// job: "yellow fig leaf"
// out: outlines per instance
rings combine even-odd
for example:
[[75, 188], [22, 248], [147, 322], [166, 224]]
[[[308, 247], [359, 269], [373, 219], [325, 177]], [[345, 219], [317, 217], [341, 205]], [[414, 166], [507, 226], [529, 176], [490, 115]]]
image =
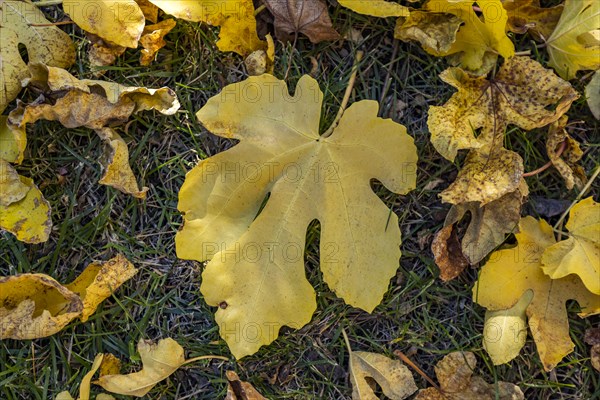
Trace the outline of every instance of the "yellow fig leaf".
[[394, 400], [400, 400], [405, 399], [418, 390], [410, 371], [401, 361], [392, 359], [380, 354], [368, 352], [352, 351], [350, 354], [350, 362], [349, 369], [350, 381], [353, 389], [352, 394], [352, 400], [375, 400], [379, 399], [367, 379], [372, 379], [380, 386], [383, 393], [388, 398]]
[[[256, 352], [261, 346], [272, 342], [283, 325], [299, 328], [309, 322], [316, 307], [315, 293], [305, 276], [303, 252], [307, 226], [314, 218], [321, 222], [321, 268], [324, 280], [335, 293], [349, 304], [370, 312], [379, 304], [398, 265], [401, 239], [397, 216], [373, 193], [369, 183], [372, 178], [379, 179], [391, 192], [405, 194], [414, 188], [417, 155], [413, 141], [402, 125], [377, 117], [377, 102], [361, 100], [347, 109], [330, 137], [319, 136], [319, 123], [323, 95], [316, 81], [308, 76], [301, 77], [293, 96], [289, 95], [287, 85], [271, 75], [263, 74], [226, 87], [196, 114], [208, 130], [219, 136], [241, 140], [233, 148], [201, 162], [188, 174], [180, 192], [178, 208], [185, 214], [185, 226], [176, 236], [177, 255], [181, 258], [203, 261], [212, 258], [204, 270], [201, 290], [208, 304], [221, 307], [215, 312], [221, 335], [237, 358]], [[272, 194], [261, 211], [261, 206], [268, 193]]]
[[[429, 108], [428, 126], [431, 133], [431, 141], [438, 152], [452, 162], [459, 149], [477, 149], [486, 145], [496, 147], [502, 145], [504, 132], [508, 124], [513, 124], [527, 130], [544, 126], [557, 120], [568, 110], [572, 102], [580, 96], [569, 83], [559, 78], [550, 70], [546, 69], [534, 60], [527, 57], [513, 57], [505, 62], [493, 79], [472, 76], [458, 68], [449, 68], [440, 75], [441, 80], [459, 89], [444, 106], [433, 106]], [[481, 128], [481, 133], [476, 137], [475, 132]]]
[[547, 40], [555, 28], [565, 7], [561, 4], [553, 7], [545, 8], [540, 7], [540, 0], [503, 0], [502, 6], [506, 9], [508, 17], [507, 29], [512, 32], [522, 34], [528, 32], [532, 33], [536, 39]]
[[0, 58], [0, 114], [10, 102], [17, 96], [21, 89], [21, 81], [28, 76], [26, 64], [20, 55], [18, 45], [22, 44], [26, 46], [30, 62], [39, 62], [58, 67], [67, 68], [75, 62], [75, 51], [73, 43], [67, 34], [55, 26], [51, 26], [39, 9], [29, 1], [17, 1], [5, 0], [0, 3]]
[[571, 275], [558, 279], [552, 279], [544, 273], [541, 262], [544, 251], [555, 243], [552, 227], [542, 220], [538, 221], [531, 217], [521, 218], [518, 234], [516, 233], [517, 243], [515, 247], [494, 252], [482, 269], [479, 278], [473, 290], [474, 301], [492, 311], [507, 309], [514, 306], [528, 289], [533, 291], [533, 298], [526, 310], [529, 326], [535, 341], [540, 358], [545, 369], [549, 371], [555, 367], [559, 361], [573, 350], [574, 346], [569, 335], [568, 317], [565, 302], [572, 299], [578, 302], [582, 310], [581, 317], [600, 312], [600, 296], [590, 293], [577, 276]]
[[170, 338], [166, 338], [161, 340], [156, 344], [141, 339], [138, 344], [138, 351], [140, 355], [143, 366], [142, 370], [125, 375], [108, 375], [102, 376], [93, 383], [102, 387], [106, 390], [113, 393], [131, 396], [141, 397], [148, 393], [157, 383], [165, 379], [186, 362], [183, 349], [177, 342]]
[[526, 310], [530, 303], [534, 293], [528, 289], [513, 307], [504, 310], [492, 311], [486, 311], [483, 335], [483, 347], [489, 355], [494, 365], [498, 365], [506, 363], [510, 361], [516, 357], [526, 342], [527, 334]]
[[474, 354], [470, 352], [454, 352], [447, 355], [441, 360], [437, 364], [434, 369], [440, 385], [441, 392], [435, 388], [421, 389], [414, 400], [522, 400], [525, 398], [523, 393], [519, 387], [513, 384], [501, 381], [488, 384], [481, 377], [473, 375], [476, 367], [477, 362]]
[[505, 32], [508, 16], [500, 0], [480, 0], [476, 2], [481, 9], [481, 18], [473, 11], [474, 0], [429, 0], [424, 6], [424, 10], [436, 13], [446, 13], [455, 15], [461, 18], [464, 23], [456, 34], [456, 39], [448, 51], [440, 54], [445, 55], [458, 54], [461, 66], [471, 71], [488, 72], [490, 67], [494, 64], [498, 54], [507, 59], [514, 55], [514, 45]]
[[27, 141], [25, 131], [22, 129], [14, 128], [8, 125], [8, 116], [0, 116], [0, 158], [8, 162], [19, 164], [22, 162]]
[[429, 53], [438, 56], [447, 55], [456, 40], [456, 35], [463, 21], [458, 17], [451, 14], [426, 12], [420, 11], [413, 11], [408, 18], [398, 18], [394, 34], [395, 38], [405, 41], [414, 40], [420, 42], [423, 48]]
[[142, 37], [140, 39], [140, 44], [145, 48], [141, 50], [140, 65], [149, 65], [153, 60], [155, 55], [160, 49], [166, 45], [164, 38], [176, 25], [176, 22], [172, 19], [167, 19], [152, 25], [147, 25], [144, 29]]
[[247, 382], [241, 381], [238, 375], [233, 371], [226, 371], [226, 375], [228, 382], [227, 394], [226, 395], [225, 400], [268, 400], [260, 394], [251, 384]]
[[256, 50], [266, 48], [265, 43], [259, 39], [256, 29], [256, 20], [254, 16], [254, 8], [252, 0], [150, 0], [151, 3], [157, 6], [165, 12], [181, 19], [197, 22], [204, 22], [214, 26], [220, 26], [221, 29], [217, 46], [221, 51], [232, 51], [245, 56]]
[[392, 1], [380, 0], [338, 0], [339, 4], [356, 12], [361, 14], [374, 16], [377, 17], [405, 17], [409, 15], [409, 9], [406, 7]]
[[63, 0], [63, 8], [65, 12], [79, 27], [85, 31], [98, 36], [109, 43], [123, 47], [136, 48], [144, 28], [145, 22], [144, 15], [137, 3], [133, 0], [96, 0], [92, 2], [76, 0]]
[[80, 296], [83, 303], [83, 307], [80, 318], [83, 323], [94, 313], [99, 304], [107, 298], [111, 296], [114, 291], [137, 273], [137, 269], [123, 255], [119, 255], [106, 262], [94, 262], [88, 265], [84, 271], [70, 284], [65, 285], [66, 288]]
[[569, 231], [569, 238], [552, 245], [545, 250], [541, 258], [543, 272], [553, 279], [559, 279], [574, 274], [578, 276], [589, 291], [600, 296], [600, 204], [595, 202], [591, 196], [579, 202], [571, 209], [566, 227]]
[[548, 52], [550, 57], [549, 64], [563, 78], [567, 80], [573, 79], [579, 70], [595, 70], [600, 68], [600, 2], [593, 0], [566, 0], [564, 4], [564, 10], [556, 27], [546, 43]]
[[0, 158], [0, 229], [8, 231], [15, 235], [18, 240], [28, 243], [39, 243], [44, 242], [48, 239], [52, 225], [49, 204], [31, 179], [18, 175], [12, 166]]
[[597, 70], [590, 81], [586, 86], [585, 91], [585, 95], [587, 99], [588, 105], [592, 113], [597, 120], [600, 120], [600, 70]]
[[49, 276], [41, 274], [22, 274], [13, 276], [0, 277], [0, 339], [17, 339], [21, 340], [39, 338], [53, 335], [61, 330], [81, 313], [83, 306], [79, 297]]

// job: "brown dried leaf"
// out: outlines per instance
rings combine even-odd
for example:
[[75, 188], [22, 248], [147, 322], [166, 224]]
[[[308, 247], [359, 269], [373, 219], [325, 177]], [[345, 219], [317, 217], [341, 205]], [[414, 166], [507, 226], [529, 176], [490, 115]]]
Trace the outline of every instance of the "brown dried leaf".
[[405, 41], [411, 40], [418, 41], [426, 51], [433, 55], [440, 56], [448, 53], [456, 39], [456, 35], [462, 22], [459, 17], [451, 14], [426, 12], [420, 11], [414, 11], [406, 18], [398, 18], [394, 34], [395, 38]]
[[[584, 169], [579, 163], [583, 155], [583, 152], [580, 147], [578, 142], [571, 137], [567, 132], [565, 128], [568, 120], [568, 116], [563, 116], [560, 120], [550, 125], [546, 145], [547, 153], [553, 165], [558, 171], [565, 181], [565, 184], [568, 189], [576, 188], [581, 191], [587, 180]], [[559, 154], [559, 147], [565, 142], [563, 154]]]
[[564, 8], [563, 4], [548, 8], [541, 8], [539, 0], [503, 0], [503, 6], [506, 10], [508, 14], [507, 28], [512, 32], [522, 34], [529, 32], [538, 40], [545, 40], [549, 38], [556, 26], [560, 18]]
[[226, 396], [224, 400], [268, 400], [260, 394], [252, 385], [247, 382], [241, 381], [238, 375], [233, 371], [226, 371], [226, 376], [228, 380], [228, 387]]
[[316, 43], [327, 40], [336, 40], [340, 38], [339, 33], [333, 29], [331, 20], [329, 16], [326, 3], [322, 0], [265, 0], [266, 5], [274, 16], [275, 34], [279, 40], [290, 40], [294, 33], [302, 33], [306, 35], [312, 43]]
[[454, 279], [468, 266], [468, 262], [461, 249], [454, 223], [439, 230], [433, 240], [431, 247], [436, 263], [440, 269], [440, 279], [447, 281]]
[[596, 370], [600, 371], [600, 328], [590, 328], [585, 331], [584, 341], [588, 344], [592, 346], [590, 350], [590, 361], [592, 365]]

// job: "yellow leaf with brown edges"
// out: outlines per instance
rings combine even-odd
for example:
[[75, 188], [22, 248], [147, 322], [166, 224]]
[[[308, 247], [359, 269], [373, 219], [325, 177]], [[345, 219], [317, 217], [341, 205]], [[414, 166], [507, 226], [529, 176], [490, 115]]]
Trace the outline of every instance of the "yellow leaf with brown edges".
[[106, 390], [113, 393], [131, 396], [142, 397], [148, 393], [157, 383], [165, 379], [169, 376], [185, 363], [184, 350], [176, 341], [170, 338], [166, 338], [161, 340], [156, 344], [141, 339], [138, 344], [138, 350], [143, 366], [140, 371], [124, 375], [106, 375], [101, 377], [93, 383], [102, 387]]
[[256, 50], [266, 48], [265, 43], [259, 39], [256, 29], [256, 20], [254, 14], [253, 0], [150, 0], [151, 3], [157, 6], [165, 12], [181, 19], [197, 22], [204, 22], [214, 26], [220, 26], [219, 40], [216, 46], [222, 51], [232, 51], [244, 56]]
[[558, 279], [552, 279], [543, 272], [542, 256], [547, 248], [555, 244], [555, 240], [552, 227], [543, 220], [538, 221], [531, 217], [521, 218], [518, 234], [516, 232], [517, 243], [515, 247], [494, 252], [481, 270], [478, 281], [473, 289], [473, 297], [474, 301], [492, 311], [503, 310], [514, 306], [528, 289], [533, 291], [533, 298], [526, 310], [529, 326], [536, 344], [539, 355], [545, 370], [552, 370], [563, 357], [572, 352], [574, 345], [570, 339], [567, 309], [565, 303], [569, 300], [577, 300], [582, 311], [579, 315], [583, 317], [600, 312], [600, 297], [588, 291], [578, 276], [571, 275]]
[[80, 318], [83, 323], [93, 314], [100, 303], [112, 295], [115, 290], [137, 273], [137, 269], [123, 255], [119, 255], [106, 262], [94, 262], [88, 265], [86, 269], [71, 283], [64, 286], [81, 297], [83, 303], [83, 307]]
[[25, 45], [30, 62], [38, 62], [58, 67], [67, 68], [75, 62], [75, 48], [68, 34], [50, 23], [36, 5], [29, 1], [20, 1], [2, 0], [0, 4], [0, 62], [0, 114], [10, 102], [21, 92], [21, 81], [28, 76], [27, 65], [20, 55], [19, 44]]
[[595, 202], [592, 197], [579, 201], [570, 211], [566, 227], [569, 232], [569, 237], [549, 247], [544, 252], [541, 260], [543, 272], [553, 279], [559, 279], [573, 274], [579, 277], [588, 290], [596, 295], [600, 295], [600, 203]]
[[488, 384], [481, 377], [474, 375], [477, 362], [474, 354], [470, 352], [454, 352], [447, 355], [435, 365], [435, 372], [440, 385], [441, 392], [434, 388], [421, 389], [414, 400], [522, 400], [525, 398], [520, 388], [513, 384], [501, 381]]

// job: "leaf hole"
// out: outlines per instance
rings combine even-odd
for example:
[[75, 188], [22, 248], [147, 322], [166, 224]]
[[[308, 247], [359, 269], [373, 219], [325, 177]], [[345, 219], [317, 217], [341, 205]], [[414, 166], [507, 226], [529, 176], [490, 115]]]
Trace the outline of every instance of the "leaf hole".
[[27, 48], [23, 43], [19, 43], [18, 45], [18, 49], [20, 57], [21, 57], [25, 64], [28, 64], [29, 62], [29, 56]]

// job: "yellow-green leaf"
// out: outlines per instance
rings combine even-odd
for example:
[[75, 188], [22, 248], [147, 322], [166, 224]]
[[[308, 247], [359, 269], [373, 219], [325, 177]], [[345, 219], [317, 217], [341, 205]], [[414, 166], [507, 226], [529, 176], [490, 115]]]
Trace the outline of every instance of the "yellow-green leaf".
[[[285, 83], [267, 74], [225, 87], [220, 94], [210, 99], [196, 115], [208, 130], [222, 137], [239, 139], [240, 143], [229, 150], [203, 161], [188, 174], [180, 192], [178, 208], [185, 214], [185, 225], [176, 237], [177, 254], [180, 258], [202, 260], [212, 259], [204, 269], [201, 290], [208, 304], [220, 307], [215, 315], [221, 334], [237, 358], [256, 352], [261, 346], [273, 342], [283, 324], [297, 329], [309, 322], [316, 307], [315, 293], [305, 276], [303, 253], [307, 226], [314, 218], [321, 222], [321, 266], [324, 282], [349, 304], [371, 312], [379, 303], [398, 267], [400, 236], [397, 216], [372, 192], [370, 180], [376, 178], [394, 193], [406, 193], [414, 188], [417, 155], [413, 140], [402, 125], [377, 117], [378, 107], [376, 101], [362, 101], [349, 106], [330, 137], [319, 136], [319, 123], [323, 95], [314, 79], [303, 75], [291, 97]], [[268, 192], [270, 197], [258, 215]]]
[[600, 120], [600, 70], [597, 70], [590, 81], [586, 86], [585, 91], [585, 97], [586, 95], [588, 105], [592, 113], [597, 120]]
[[569, 237], [549, 247], [544, 251], [541, 262], [543, 271], [553, 279], [559, 279], [574, 274], [580, 278], [589, 291], [600, 296], [600, 204], [595, 202], [591, 196], [579, 202], [571, 209], [566, 227], [569, 231]]

